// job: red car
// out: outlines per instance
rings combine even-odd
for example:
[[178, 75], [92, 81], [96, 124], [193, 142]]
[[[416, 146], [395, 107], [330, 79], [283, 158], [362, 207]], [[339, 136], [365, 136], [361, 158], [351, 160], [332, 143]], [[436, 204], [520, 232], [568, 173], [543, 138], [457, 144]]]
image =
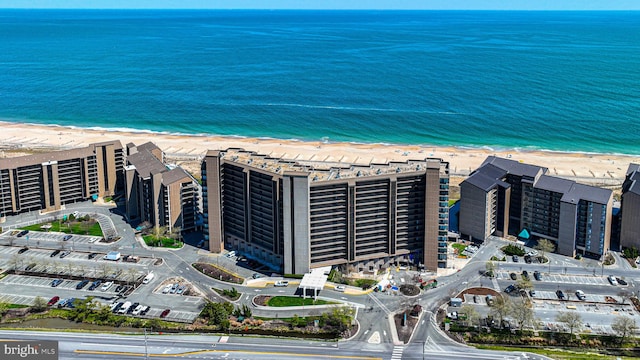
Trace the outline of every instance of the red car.
[[160, 314], [160, 318], [164, 318], [167, 317], [170, 312], [170, 309], [166, 309]]
[[60, 299], [60, 297], [59, 296], [56, 296], [52, 297], [49, 301], [47, 305], [50, 306], [52, 306], [57, 303]]

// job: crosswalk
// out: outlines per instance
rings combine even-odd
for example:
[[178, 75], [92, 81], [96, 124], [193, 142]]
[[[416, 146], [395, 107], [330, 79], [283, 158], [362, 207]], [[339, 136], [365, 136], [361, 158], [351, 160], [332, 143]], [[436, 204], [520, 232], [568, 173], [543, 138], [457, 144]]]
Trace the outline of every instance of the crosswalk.
[[391, 312], [376, 296], [372, 293], [367, 294], [388, 316], [389, 314], [390, 316]]
[[394, 346], [391, 358], [389, 359], [394, 360], [400, 360], [402, 359], [402, 355], [405, 348], [404, 346]]

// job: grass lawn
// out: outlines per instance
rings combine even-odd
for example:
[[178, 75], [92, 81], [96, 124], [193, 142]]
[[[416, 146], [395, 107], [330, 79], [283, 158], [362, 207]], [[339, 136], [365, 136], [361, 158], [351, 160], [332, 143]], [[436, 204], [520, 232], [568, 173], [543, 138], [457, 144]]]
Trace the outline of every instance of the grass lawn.
[[168, 248], [173, 248], [175, 249], [182, 248], [183, 244], [182, 242], [176, 242], [176, 245], [174, 245], [174, 239], [170, 238], [162, 237], [159, 242], [155, 237], [154, 235], [144, 235], [143, 238], [147, 246], [161, 247]]
[[311, 298], [304, 299], [299, 297], [278, 296], [273, 297], [267, 302], [268, 306], [276, 307], [280, 307], [312, 305], [338, 304], [337, 303], [319, 299], [315, 301]]
[[466, 248], [468, 246], [460, 243], [453, 243], [452, 246], [453, 248], [458, 250], [458, 254], [462, 254]]
[[[87, 235], [97, 236], [102, 237], [103, 233], [100, 226], [98, 222], [93, 221], [85, 222], [74, 222], [68, 223], [64, 223], [56, 222], [50, 223], [51, 227], [48, 231], [68, 233], [72, 234]], [[21, 229], [33, 231], [44, 231], [46, 230], [41, 228], [44, 224], [29, 225], [31, 226], [22, 227]]]

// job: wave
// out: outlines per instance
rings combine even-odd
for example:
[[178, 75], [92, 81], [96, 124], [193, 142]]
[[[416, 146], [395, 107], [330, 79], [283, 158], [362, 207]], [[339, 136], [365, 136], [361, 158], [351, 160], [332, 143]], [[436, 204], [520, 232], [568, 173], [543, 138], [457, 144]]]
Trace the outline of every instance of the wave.
[[421, 113], [430, 114], [453, 115], [473, 115], [467, 113], [447, 111], [424, 110], [418, 109], [400, 109], [386, 108], [364, 107], [343, 106], [321, 105], [306, 104], [286, 103], [250, 103], [242, 104], [235, 103], [231, 104], [223, 104], [229, 106], [261, 106], [284, 107], [292, 107], [316, 109], [342, 110], [359, 111], [387, 112], [408, 113]]

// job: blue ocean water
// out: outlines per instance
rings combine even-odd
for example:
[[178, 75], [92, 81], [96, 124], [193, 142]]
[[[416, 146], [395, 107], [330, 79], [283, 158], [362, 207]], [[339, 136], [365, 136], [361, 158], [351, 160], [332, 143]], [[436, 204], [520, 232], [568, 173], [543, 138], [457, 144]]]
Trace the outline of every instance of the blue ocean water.
[[312, 11], [0, 10], [0, 120], [83, 127], [121, 128], [176, 133], [229, 135], [290, 139], [533, 149], [590, 152], [640, 154], [640, 12]]

